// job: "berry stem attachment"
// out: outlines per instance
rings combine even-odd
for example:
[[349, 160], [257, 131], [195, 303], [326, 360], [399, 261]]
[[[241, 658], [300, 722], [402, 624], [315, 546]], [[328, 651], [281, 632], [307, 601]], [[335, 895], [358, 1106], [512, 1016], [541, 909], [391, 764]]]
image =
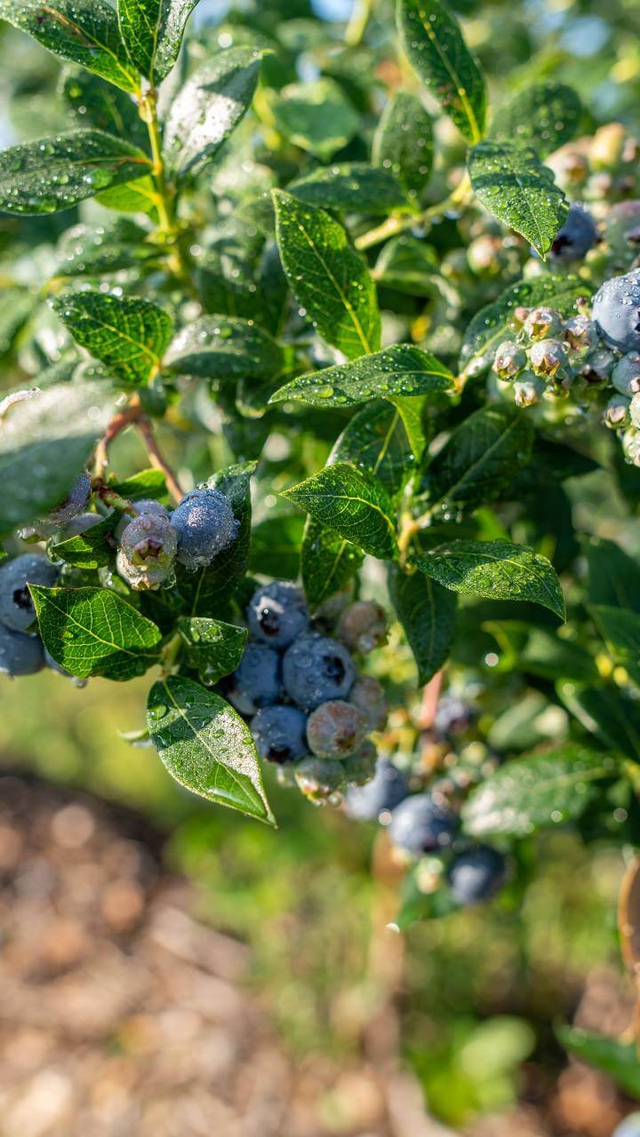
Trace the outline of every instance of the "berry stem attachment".
[[142, 416], [136, 420], [136, 424], [143, 439], [152, 465], [157, 469], [161, 470], [165, 475], [168, 489], [174, 499], [178, 502], [182, 501], [183, 494], [175, 474], [163, 455], [159, 447], [150, 422], [146, 417]]

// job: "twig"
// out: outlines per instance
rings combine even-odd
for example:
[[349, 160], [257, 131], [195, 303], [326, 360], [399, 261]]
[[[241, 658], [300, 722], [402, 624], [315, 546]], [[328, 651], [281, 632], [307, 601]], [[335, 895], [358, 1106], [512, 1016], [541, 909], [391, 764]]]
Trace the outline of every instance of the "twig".
[[129, 425], [138, 420], [141, 414], [141, 408], [137, 398], [114, 417], [108, 425], [104, 435], [96, 447], [94, 470], [96, 476], [102, 476], [108, 465], [108, 448], [112, 441]]
[[179, 502], [184, 495], [173, 471], [165, 459], [160, 450], [151, 425], [148, 419], [144, 417], [137, 418], [136, 424], [143, 438], [151, 462], [154, 467], [162, 471], [165, 475], [168, 489], [174, 499]]

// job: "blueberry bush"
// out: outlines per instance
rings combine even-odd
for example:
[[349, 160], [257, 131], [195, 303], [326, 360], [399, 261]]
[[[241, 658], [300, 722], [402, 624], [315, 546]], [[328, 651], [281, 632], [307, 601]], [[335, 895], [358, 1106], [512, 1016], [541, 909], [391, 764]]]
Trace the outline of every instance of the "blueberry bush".
[[[217, 24], [194, 24], [196, 0], [2, 0], [13, 141], [0, 155], [1, 473], [0, 670], [19, 677], [49, 666], [80, 687], [95, 676], [121, 683], [149, 673], [147, 724], [130, 741], [152, 744], [176, 781], [210, 801], [274, 825], [262, 764], [311, 802], [337, 807], [355, 821], [380, 823], [406, 873], [396, 922], [400, 929], [491, 899], [513, 905], [532, 872], [537, 831], [570, 824], [586, 841], [612, 840], [628, 851], [640, 842], [640, 543], [636, 521], [640, 492], [640, 150], [631, 124], [602, 120], [575, 87], [534, 69], [512, 87], [468, 47], [465, 4], [404, 0], [356, 3], [347, 27], [315, 19], [304, 1], [246, 5]], [[606, 535], [609, 509], [629, 536], [624, 546]], [[50, 53], [22, 57], [28, 37]], [[633, 957], [628, 919], [621, 936]]]

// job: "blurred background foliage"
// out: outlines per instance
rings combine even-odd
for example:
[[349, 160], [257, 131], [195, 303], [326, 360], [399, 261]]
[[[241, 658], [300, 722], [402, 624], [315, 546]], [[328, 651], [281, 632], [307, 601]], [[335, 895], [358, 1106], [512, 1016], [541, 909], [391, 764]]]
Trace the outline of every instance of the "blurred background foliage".
[[[198, 914], [251, 944], [254, 953], [251, 980], [293, 1054], [342, 1056], [359, 1051], [366, 1028], [390, 993], [398, 1001], [402, 1056], [421, 1081], [431, 1110], [454, 1128], [466, 1127], [482, 1114], [505, 1110], [521, 1097], [531, 1101], [552, 1093], [568, 1061], [549, 1024], [571, 1021], [594, 974], [611, 974], [624, 992], [614, 918], [616, 894], [623, 868], [619, 844], [586, 843], [569, 831], [545, 833], [520, 854], [538, 865], [517, 896], [507, 890], [495, 904], [415, 926], [402, 939], [385, 926], [393, 919], [394, 881], [374, 847], [374, 830], [352, 825], [336, 811], [317, 809], [270, 781], [268, 789], [281, 828], [275, 833], [200, 802], [174, 784], [150, 749], [132, 747], [117, 731], [141, 727], [147, 681], [117, 687], [96, 679], [81, 691], [49, 671], [2, 689], [0, 748], [2, 766], [82, 789], [140, 810], [167, 835], [167, 867], [187, 874], [196, 886]], [[578, 88], [595, 126], [615, 119], [637, 128], [640, 93], [640, 6], [636, 0], [479, 0], [458, 0], [452, 5], [465, 22], [466, 38], [481, 59], [497, 99], [531, 82], [551, 76]], [[314, 78], [323, 71], [339, 76], [357, 105], [359, 68], [366, 84], [384, 61], [392, 14], [391, 0], [376, 0], [365, 46], [346, 59], [341, 51], [347, 22], [358, 17], [351, 0], [202, 0], [196, 12], [197, 36], [225, 47], [233, 27], [260, 34], [285, 49], [266, 65], [272, 84]], [[0, 99], [9, 112], [0, 118], [1, 145], [62, 127], [65, 116], [56, 97], [58, 63], [24, 36], [3, 26], [1, 37]], [[495, 743], [519, 730], [519, 747], [562, 734], [563, 722], [543, 723], [544, 683], [524, 691], [520, 677], [501, 685], [499, 697], [484, 686], [496, 644], [480, 630], [472, 640], [463, 621], [450, 679], [476, 683], [484, 732]], [[566, 483], [576, 529], [620, 541], [631, 553], [640, 553], [640, 528], [627, 520], [613, 475], [602, 471]], [[277, 493], [282, 479], [322, 465], [334, 435], [334, 423], [318, 416], [318, 437], [271, 440], [262, 481]], [[398, 702], [416, 697], [413, 665], [394, 634], [376, 669], [391, 684]], [[214, 438], [208, 451], [196, 437], [191, 453], [182, 436], [179, 458], [192, 472], [229, 460]], [[22, 222], [24, 237], [45, 250], [69, 221], [64, 215]], [[124, 475], [144, 460], [126, 437], [113, 461]], [[19, 249], [13, 251], [16, 278], [34, 272], [32, 257], [21, 266]], [[383, 963], [405, 953], [401, 977]], [[0, 222], [0, 246], [10, 238], [13, 221]], [[257, 519], [274, 505], [273, 498], [257, 503]], [[348, 157], [358, 158], [358, 138], [349, 145]], [[173, 438], [163, 440], [170, 460]]]

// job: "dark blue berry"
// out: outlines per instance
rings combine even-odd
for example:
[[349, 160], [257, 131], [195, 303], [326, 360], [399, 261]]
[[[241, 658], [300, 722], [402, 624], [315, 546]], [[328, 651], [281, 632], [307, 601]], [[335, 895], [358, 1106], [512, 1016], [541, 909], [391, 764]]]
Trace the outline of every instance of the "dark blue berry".
[[312, 710], [326, 702], [347, 697], [356, 677], [356, 668], [348, 651], [340, 642], [317, 633], [307, 633], [298, 637], [288, 649], [283, 659], [283, 679], [285, 688], [290, 698], [305, 710]]
[[236, 538], [238, 525], [228, 498], [216, 489], [196, 489], [185, 495], [178, 507], [172, 512], [170, 520], [178, 535], [178, 561], [188, 568], [195, 569], [209, 565], [216, 556]]
[[622, 276], [614, 277], [604, 282], [594, 298], [592, 310], [592, 318], [600, 334], [609, 346], [617, 348], [624, 353], [640, 351], [640, 268]]
[[497, 893], [505, 882], [507, 869], [505, 858], [500, 852], [488, 846], [480, 846], [474, 849], [469, 849], [455, 857], [448, 868], [448, 878], [451, 895], [459, 905], [468, 906], [489, 899]]
[[307, 716], [297, 708], [284, 705], [273, 705], [258, 711], [252, 720], [251, 729], [258, 752], [261, 757], [277, 764], [282, 764], [300, 760], [308, 754], [306, 739]]
[[56, 584], [59, 570], [42, 555], [27, 553], [0, 564], [0, 621], [14, 631], [26, 632], [35, 621], [35, 610], [27, 584], [34, 584], [50, 587]]
[[244, 652], [238, 668], [231, 678], [230, 683], [229, 699], [242, 714], [251, 715], [262, 708], [277, 702], [281, 692], [281, 668], [280, 657], [276, 651], [260, 643], [249, 643]]
[[290, 645], [297, 636], [305, 632], [309, 625], [309, 614], [304, 594], [296, 585], [287, 581], [276, 580], [258, 589], [252, 597], [247, 610], [247, 617], [250, 631], [257, 638], [276, 648], [284, 648]]
[[443, 805], [437, 803], [430, 793], [423, 793], [406, 798], [394, 809], [389, 827], [390, 838], [395, 845], [417, 856], [426, 853], [445, 849], [450, 845], [458, 827], [458, 820], [455, 814]]
[[392, 762], [386, 759], [378, 760], [374, 778], [365, 785], [350, 788], [346, 794], [344, 806], [348, 816], [358, 821], [375, 820], [384, 812], [393, 811], [408, 795], [408, 785], [406, 777]]
[[598, 232], [596, 222], [590, 213], [582, 204], [575, 202], [571, 205], [565, 222], [552, 244], [550, 252], [551, 258], [557, 261], [571, 262], [581, 260], [598, 240]]
[[439, 701], [434, 719], [434, 726], [438, 734], [445, 736], [459, 734], [467, 730], [471, 722], [473, 715], [472, 708], [462, 699], [454, 695], [444, 695]]
[[38, 636], [26, 635], [0, 624], [0, 674], [5, 674], [11, 676], [23, 676], [40, 671], [45, 664], [42, 640]]

